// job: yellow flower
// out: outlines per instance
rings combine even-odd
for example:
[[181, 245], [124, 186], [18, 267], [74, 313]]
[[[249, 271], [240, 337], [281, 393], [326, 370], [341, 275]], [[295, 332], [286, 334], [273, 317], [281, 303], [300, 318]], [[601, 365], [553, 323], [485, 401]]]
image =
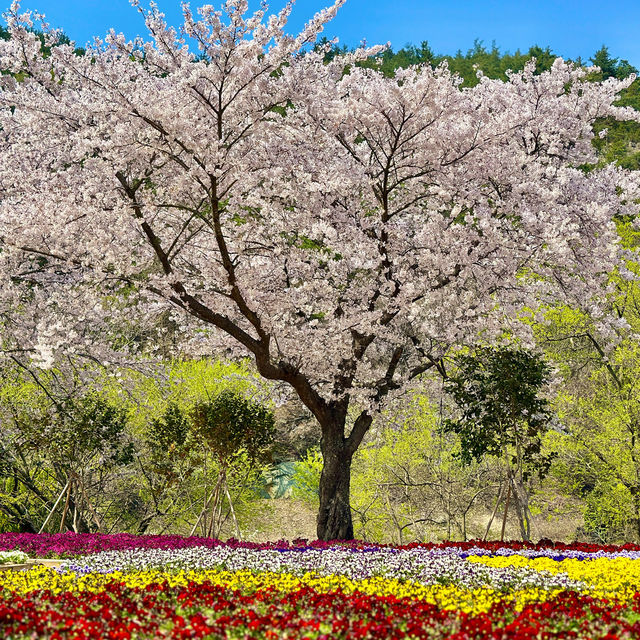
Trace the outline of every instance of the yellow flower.
[[546, 557], [528, 558], [518, 555], [500, 557], [472, 556], [467, 559], [471, 562], [483, 564], [490, 567], [502, 568], [509, 567], [526, 567], [539, 571], [545, 571], [555, 574], [562, 573], [572, 580], [581, 582], [583, 586], [582, 591], [597, 598], [610, 598], [614, 597], [624, 601], [630, 600], [636, 592], [640, 591], [640, 560], [621, 557], [615, 558], [597, 558], [590, 560], [567, 559], [556, 561]]
[[351, 595], [356, 591], [367, 595], [405, 597], [422, 600], [443, 608], [475, 614], [488, 611], [492, 604], [507, 599], [515, 608], [520, 609], [529, 602], [547, 600], [554, 592], [537, 589], [527, 589], [507, 595], [488, 587], [469, 590], [450, 585], [428, 585], [377, 576], [360, 580], [355, 580], [339, 575], [324, 576], [312, 573], [297, 576], [285, 573], [267, 572], [253, 572], [246, 569], [234, 572], [211, 570], [183, 570], [171, 573], [158, 570], [149, 570], [128, 573], [90, 574], [79, 576], [72, 573], [60, 574], [49, 568], [36, 567], [24, 572], [0, 572], [0, 589], [15, 592], [22, 595], [35, 590], [48, 589], [55, 593], [88, 591], [95, 593], [103, 591], [110, 581], [119, 581], [131, 588], [143, 588], [150, 584], [166, 582], [173, 587], [187, 586], [189, 582], [200, 583], [207, 582], [248, 593], [271, 587], [285, 593], [305, 587], [310, 587], [321, 592], [340, 590]]

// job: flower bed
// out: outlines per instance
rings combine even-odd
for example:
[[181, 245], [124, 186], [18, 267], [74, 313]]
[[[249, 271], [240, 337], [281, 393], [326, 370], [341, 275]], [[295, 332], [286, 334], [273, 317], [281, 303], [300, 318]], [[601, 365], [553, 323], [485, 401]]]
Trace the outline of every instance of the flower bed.
[[[9, 550], [20, 550], [32, 555], [61, 557], [90, 554], [108, 550], [147, 549], [176, 549], [198, 547], [215, 548], [220, 546], [260, 550], [269, 549], [293, 549], [310, 548], [319, 549], [334, 548], [337, 544], [318, 541], [310, 541], [299, 539], [291, 541], [281, 540], [269, 543], [240, 542], [232, 539], [224, 542], [215, 539], [193, 536], [164, 535], [104, 534], [78, 534], [74, 533], [52, 534], [2, 533], [0, 537], [0, 551]], [[384, 548], [407, 549], [417, 548], [432, 549], [456, 548], [462, 552], [474, 549], [481, 549], [493, 553], [542, 550], [546, 554], [551, 548], [560, 554], [566, 551], [586, 553], [626, 553], [634, 551], [640, 552], [640, 545], [630, 543], [623, 545], [600, 545], [585, 543], [566, 543], [543, 540], [537, 543], [527, 543], [519, 541], [498, 542], [494, 541], [472, 541], [463, 542], [429, 543], [413, 543], [401, 546], [386, 545], [359, 541], [341, 542], [340, 546], [362, 549], [375, 549]]]
[[59, 568], [36, 566], [26, 571], [0, 573], [0, 636], [18, 640], [29, 638], [297, 638], [412, 638], [449, 639], [602, 638], [640, 638], [640, 550], [636, 545], [615, 546], [501, 543], [460, 543], [395, 547], [358, 542], [335, 544], [298, 542], [265, 544], [225, 543], [208, 539], [167, 536], [32, 536], [9, 534], [0, 537], [0, 547], [66, 557]]

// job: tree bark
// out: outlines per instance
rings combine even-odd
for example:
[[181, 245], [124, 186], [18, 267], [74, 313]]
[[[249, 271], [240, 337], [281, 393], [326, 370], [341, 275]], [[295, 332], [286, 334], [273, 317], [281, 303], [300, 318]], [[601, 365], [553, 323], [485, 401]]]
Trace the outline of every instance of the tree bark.
[[510, 478], [515, 509], [520, 529], [522, 539], [525, 541], [530, 541], [531, 535], [531, 517], [529, 507], [529, 498], [527, 490], [523, 483], [516, 476], [512, 474]]
[[332, 438], [326, 433], [322, 437], [321, 448], [323, 456], [323, 467], [320, 480], [319, 491], [319, 511], [317, 521], [317, 535], [320, 540], [351, 540], [354, 536], [351, 510], [350, 505], [350, 479], [352, 455], [342, 436]]

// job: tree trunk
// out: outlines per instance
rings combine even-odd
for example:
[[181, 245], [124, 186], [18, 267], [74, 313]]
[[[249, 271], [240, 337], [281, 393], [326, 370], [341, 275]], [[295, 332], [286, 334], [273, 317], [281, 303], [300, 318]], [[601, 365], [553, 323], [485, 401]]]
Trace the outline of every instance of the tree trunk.
[[515, 509], [520, 529], [522, 539], [525, 541], [530, 541], [531, 535], [530, 526], [531, 516], [529, 508], [529, 497], [527, 489], [524, 485], [515, 475], [511, 475], [511, 484]]
[[342, 435], [329, 439], [325, 431], [320, 445], [323, 456], [323, 467], [320, 480], [319, 491], [319, 510], [317, 522], [317, 535], [320, 540], [353, 540], [353, 528], [350, 504], [350, 479], [352, 455], [347, 448]]

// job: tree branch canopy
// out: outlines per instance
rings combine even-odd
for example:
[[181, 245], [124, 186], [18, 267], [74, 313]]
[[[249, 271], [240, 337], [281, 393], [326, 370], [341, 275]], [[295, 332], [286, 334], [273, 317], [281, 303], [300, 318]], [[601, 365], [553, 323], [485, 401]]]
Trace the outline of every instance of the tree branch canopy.
[[[0, 93], [1, 164], [0, 171], [0, 317], [7, 317], [4, 348], [34, 352], [43, 363], [88, 345], [87, 325], [97, 329], [119, 314], [135, 314], [141, 323], [168, 311], [180, 325], [181, 349], [201, 354], [224, 349], [253, 356], [262, 376], [288, 383], [322, 424], [356, 404], [359, 413], [345, 446], [355, 451], [376, 413], [425, 371], [439, 369], [447, 347], [501, 334], [506, 323], [512, 333], [528, 340], [528, 328], [516, 322], [519, 308], [559, 302], [585, 307], [605, 294], [606, 275], [620, 262], [614, 217], [631, 213], [639, 190], [637, 175], [609, 165], [586, 173], [578, 167], [594, 160], [591, 126], [596, 118], [639, 119], [636, 111], [614, 105], [617, 95], [632, 79], [589, 82], [585, 70], [560, 60], [538, 75], [533, 62], [504, 81], [485, 78], [465, 90], [445, 65], [399, 68], [393, 77], [357, 65], [380, 49], [360, 50], [325, 60], [322, 51], [307, 51], [344, 0], [317, 14], [295, 38], [284, 34], [290, 6], [269, 20], [264, 10], [242, 15], [240, 0], [228, 2], [226, 15], [186, 10], [184, 30], [197, 44], [197, 51], [178, 37], [155, 7], [143, 11], [150, 37], [143, 48], [114, 32], [83, 53], [62, 42], [43, 57], [40, 41], [15, 3], [8, 17], [9, 40], [0, 42], [0, 62], [6, 70]], [[29, 272], [30, 292], [18, 276]]]

